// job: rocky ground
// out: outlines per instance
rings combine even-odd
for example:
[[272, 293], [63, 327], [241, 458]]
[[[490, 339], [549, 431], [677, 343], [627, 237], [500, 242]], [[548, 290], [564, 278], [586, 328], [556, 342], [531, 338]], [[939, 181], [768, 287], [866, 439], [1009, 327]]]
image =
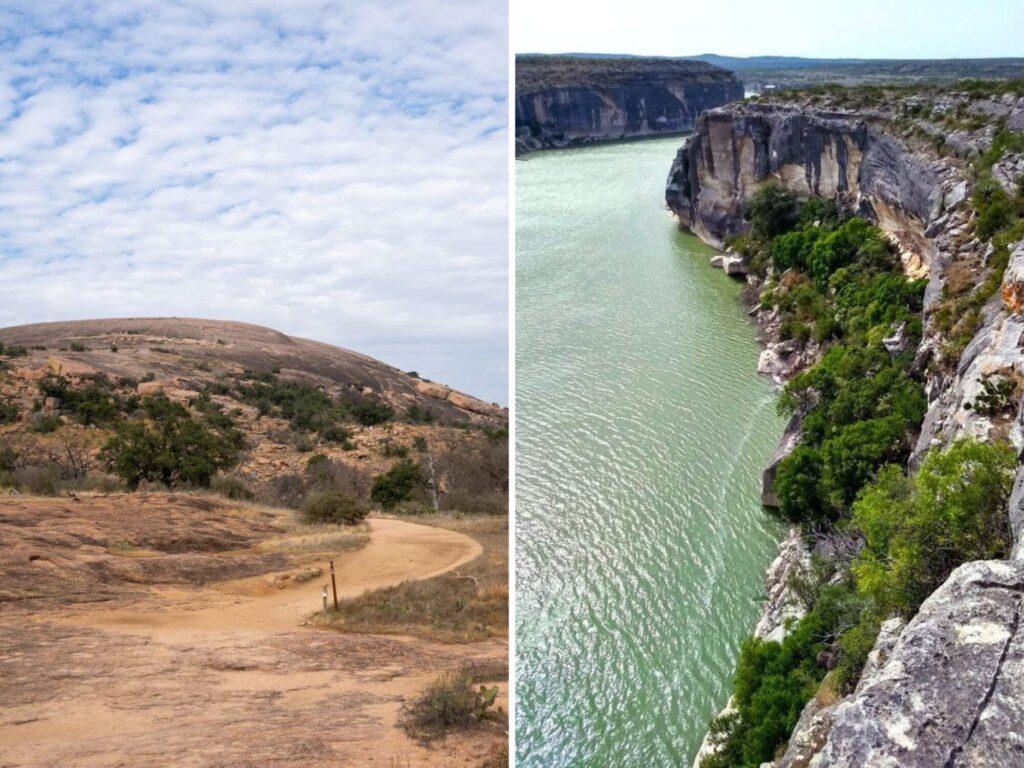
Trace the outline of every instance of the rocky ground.
[[361, 354], [311, 340], [290, 337], [272, 329], [242, 323], [188, 318], [128, 318], [34, 324], [0, 329], [0, 343], [25, 347], [27, 356], [12, 361], [14, 378], [31, 381], [48, 371], [86, 378], [98, 371], [115, 378], [154, 378], [146, 392], [159, 391], [189, 393], [249, 368], [260, 372], [278, 368], [283, 376], [321, 386], [333, 393], [376, 397], [402, 411], [414, 404], [433, 412], [442, 421], [485, 422], [503, 417], [504, 410], [435, 382], [426, 381]]
[[414, 639], [338, 633], [302, 625], [320, 606], [328, 559], [335, 558], [341, 597], [457, 569], [480, 555], [480, 544], [457, 532], [372, 517], [366, 529], [339, 533], [297, 524], [292, 513], [190, 495], [145, 494], [73, 499], [9, 499], [0, 504], [0, 584], [0, 672], [4, 694], [0, 714], [0, 766], [187, 766], [482, 765], [504, 740], [504, 725], [490, 722], [427, 745], [412, 740], [397, 726], [404, 706], [439, 674], [470, 664], [500, 666], [507, 661], [507, 642], [499, 640], [452, 646]]

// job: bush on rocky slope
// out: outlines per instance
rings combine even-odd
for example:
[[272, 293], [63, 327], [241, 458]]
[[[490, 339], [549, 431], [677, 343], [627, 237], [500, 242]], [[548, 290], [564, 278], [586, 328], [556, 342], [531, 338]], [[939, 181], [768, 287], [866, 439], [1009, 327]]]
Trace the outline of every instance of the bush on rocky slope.
[[714, 720], [710, 731], [720, 750], [702, 760], [702, 768], [755, 768], [772, 759], [789, 738], [802, 710], [830, 669], [837, 690], [848, 693], [855, 685], [883, 621], [891, 615], [913, 616], [923, 601], [964, 561], [1005, 557], [1011, 541], [1005, 511], [1017, 460], [1011, 446], [963, 439], [944, 452], [932, 452], [916, 475], [908, 477], [899, 465], [886, 465], [858, 496], [847, 529], [863, 539], [864, 547], [844, 576], [827, 567], [814, 574], [815, 582], [805, 591], [809, 612], [793, 626], [781, 643], [751, 638], [744, 643], [737, 666], [733, 712]]
[[780, 463], [774, 485], [782, 516], [793, 522], [837, 520], [845, 514], [860, 488], [882, 465], [904, 459], [910, 448], [907, 438], [924, 417], [926, 402], [920, 383], [909, 375], [910, 360], [907, 354], [890, 354], [881, 341], [901, 325], [910, 340], [921, 335], [920, 313], [925, 282], [908, 280], [901, 274], [899, 260], [881, 231], [859, 218], [844, 219], [832, 203], [816, 200], [806, 202], [789, 228], [761, 245], [772, 271], [760, 301], [778, 311], [782, 328], [805, 328], [804, 337], [830, 346], [818, 364], [790, 380], [780, 401], [780, 411], [790, 415], [798, 411], [805, 413], [801, 449]]

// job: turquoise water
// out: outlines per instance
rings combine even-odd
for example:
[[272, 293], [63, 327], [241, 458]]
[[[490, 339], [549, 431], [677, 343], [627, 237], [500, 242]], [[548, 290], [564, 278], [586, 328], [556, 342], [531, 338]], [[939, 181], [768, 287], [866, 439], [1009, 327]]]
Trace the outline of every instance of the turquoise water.
[[770, 382], [756, 375], [757, 333], [740, 305], [741, 284], [708, 265], [712, 250], [678, 229], [663, 205], [663, 187], [679, 138], [535, 154], [516, 163], [517, 611], [517, 765], [530, 767], [683, 765], [693, 758], [710, 718], [727, 700], [739, 643], [754, 628], [763, 594], [762, 572], [776, 553], [783, 528], [759, 506], [759, 476], [782, 430]]

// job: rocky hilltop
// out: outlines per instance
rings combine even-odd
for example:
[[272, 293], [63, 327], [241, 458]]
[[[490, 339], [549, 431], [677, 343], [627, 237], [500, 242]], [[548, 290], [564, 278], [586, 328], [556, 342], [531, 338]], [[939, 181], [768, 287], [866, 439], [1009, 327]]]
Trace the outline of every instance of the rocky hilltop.
[[25, 356], [14, 359], [13, 369], [27, 372], [45, 369], [59, 375], [61, 366], [101, 373], [109, 377], [169, 379], [178, 389], [197, 390], [231, 372], [278, 370], [282, 375], [340, 393], [347, 392], [360, 397], [374, 397], [403, 412], [413, 405], [429, 410], [443, 421], [487, 421], [502, 417], [503, 409], [435, 382], [430, 382], [359, 353], [315, 341], [289, 336], [268, 328], [244, 323], [186, 318], [126, 318], [32, 324], [0, 329], [0, 345], [25, 348]]
[[[1021, 379], [1024, 375], [1024, 231], [1020, 224], [1024, 197], [1024, 88], [967, 85], [960, 88], [822, 88], [725, 106], [705, 112], [670, 167], [665, 200], [682, 225], [725, 253], [715, 261], [731, 274], [749, 277], [752, 312], [763, 329], [766, 347], [758, 369], [784, 384], [820, 360], [828, 342], [780, 329], [779, 310], [757, 301], [758, 292], [788, 279], [754, 264], [747, 244], [752, 200], [766, 187], [834, 201], [840, 210], [875, 224], [892, 243], [907, 280], [924, 282], [922, 328], [911, 344], [905, 321], [881, 341], [893, 357], [908, 360], [907, 374], [922, 385], [928, 407], [923, 422], [904, 439], [910, 479], [926, 457], [965, 437], [992, 444], [1009, 444], [1019, 457], [1024, 444]], [[1010, 531], [1006, 559], [969, 561], [957, 567], [908, 620], [895, 615], [883, 624], [854, 689], [837, 692], [828, 676], [807, 704], [786, 747], [766, 767], [1024, 765], [1024, 631], [1020, 626], [1024, 581], [1024, 470], [1018, 461], [1012, 495], [999, 527]], [[794, 546], [792, 536], [769, 574], [769, 601], [757, 637], [777, 631], [784, 606], [798, 601], [776, 576], [807, 561], [810, 549], [838, 563], [836, 581], [864, 540], [840, 534], [846, 556], [804, 528], [804, 546]], [[798, 408], [765, 475], [763, 501], [776, 507], [775, 468], [800, 444], [802, 411]], [[980, 407], [997, 382], [1006, 382], [993, 407]], [[695, 765], [715, 753], [715, 739], [708, 737]], [[831, 670], [835, 648], [817, 660]]]
[[692, 130], [698, 115], [703, 111], [743, 97], [743, 86], [730, 71], [704, 62], [665, 58], [593, 58], [562, 56], [516, 56], [516, 132], [517, 154], [534, 149], [568, 146], [590, 142], [686, 132]]
[[35, 324], [0, 329], [0, 486], [39, 494], [106, 485], [118, 473], [133, 485], [153, 478], [132, 477], [102, 450], [113, 438], [152, 423], [156, 412], [198, 431], [197, 445], [209, 450], [211, 466], [186, 480], [184, 467], [168, 468], [163, 484], [225, 484], [229, 492], [258, 497], [271, 505], [296, 506], [320, 480], [309, 473], [311, 455], [345, 481], [340, 485], [355, 498], [365, 498], [372, 479], [411, 456], [434, 462], [434, 506], [463, 486], [469, 497], [503, 493], [502, 480], [490, 484], [450, 467], [442, 473], [441, 456], [469, 465], [500, 461], [508, 410], [352, 351], [249, 324], [188, 318], [124, 318]]

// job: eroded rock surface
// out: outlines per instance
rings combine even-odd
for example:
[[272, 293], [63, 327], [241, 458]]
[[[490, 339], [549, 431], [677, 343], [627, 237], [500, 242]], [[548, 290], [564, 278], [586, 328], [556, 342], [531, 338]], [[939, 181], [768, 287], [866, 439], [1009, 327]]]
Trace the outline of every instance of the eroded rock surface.
[[720, 246], [727, 236], [745, 231], [750, 225], [742, 216], [746, 205], [762, 184], [775, 179], [802, 196], [839, 197], [860, 210], [898, 240], [905, 250], [915, 252], [924, 267], [929, 261], [923, 227], [940, 210], [943, 198], [935, 168], [909, 151], [900, 141], [872, 127], [853, 113], [817, 112], [771, 105], [741, 104], [715, 109], [700, 116], [692, 137], [679, 151], [669, 173], [665, 200], [682, 223], [711, 244]]
[[828, 739], [809, 765], [813, 768], [862, 768], [866, 766], [912, 768], [1024, 765], [1024, 638], [1019, 628], [1024, 588], [1024, 562], [978, 561], [962, 565], [924, 604], [896, 642], [887, 660], [875, 671], [871, 671], [852, 697], [836, 706]]

